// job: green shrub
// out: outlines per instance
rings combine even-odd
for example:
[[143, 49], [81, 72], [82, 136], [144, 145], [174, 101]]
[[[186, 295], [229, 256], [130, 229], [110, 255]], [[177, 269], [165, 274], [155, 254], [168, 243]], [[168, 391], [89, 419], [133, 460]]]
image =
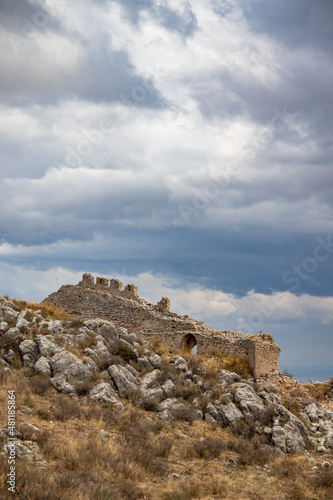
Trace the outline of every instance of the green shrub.
[[118, 354], [125, 362], [134, 361], [136, 362], [138, 358], [135, 352], [131, 349], [125, 346], [120, 346], [118, 352]]

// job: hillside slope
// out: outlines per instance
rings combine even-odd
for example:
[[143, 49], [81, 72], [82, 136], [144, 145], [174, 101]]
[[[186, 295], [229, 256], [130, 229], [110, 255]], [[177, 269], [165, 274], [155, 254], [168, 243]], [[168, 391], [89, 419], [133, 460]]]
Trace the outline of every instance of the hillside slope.
[[15, 441], [15, 493], [19, 498], [44, 499], [110, 499], [117, 500], [146, 498], [150, 500], [227, 499], [329, 499], [333, 498], [333, 421], [332, 400], [333, 386], [330, 382], [306, 386], [281, 375], [277, 376], [274, 384], [268, 380], [260, 384], [253, 379], [247, 363], [234, 357], [203, 354], [170, 353], [167, 345], [151, 343], [125, 328], [103, 319], [77, 320], [64, 311], [48, 305], [27, 303], [0, 297], [0, 394], [2, 409], [7, 407], [9, 391], [15, 391], [15, 429], [8, 425], [8, 413], [1, 412], [1, 498], [13, 498], [13, 493], [8, 490], [9, 458], [11, 454], [11, 444]]

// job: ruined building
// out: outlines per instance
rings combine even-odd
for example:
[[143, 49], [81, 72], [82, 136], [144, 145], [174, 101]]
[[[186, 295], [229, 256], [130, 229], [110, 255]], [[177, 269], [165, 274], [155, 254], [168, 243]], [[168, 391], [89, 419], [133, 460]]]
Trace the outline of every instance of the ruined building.
[[170, 311], [170, 300], [164, 296], [158, 303], [154, 305], [139, 297], [137, 287], [131, 283], [125, 286], [117, 279], [110, 279], [99, 277], [95, 278], [90, 274], [84, 274], [81, 281], [76, 285], [64, 285], [56, 292], [47, 297], [44, 302], [63, 308], [72, 314], [84, 318], [100, 318], [112, 321], [118, 327], [122, 326], [149, 340], [157, 338], [170, 346], [170, 350], [186, 349], [190, 350], [197, 344], [197, 353], [208, 352], [216, 352], [228, 355], [234, 355], [248, 361], [255, 377], [279, 372], [278, 363], [280, 348], [269, 334], [262, 334], [252, 335], [239, 332], [223, 331], [218, 331], [211, 328], [204, 323], [191, 318], [187, 315], [183, 316]]

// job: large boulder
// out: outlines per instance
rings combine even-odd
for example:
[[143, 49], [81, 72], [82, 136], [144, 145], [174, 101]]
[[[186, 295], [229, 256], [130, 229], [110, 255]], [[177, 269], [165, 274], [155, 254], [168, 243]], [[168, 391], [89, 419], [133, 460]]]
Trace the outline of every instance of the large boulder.
[[188, 367], [187, 363], [184, 358], [180, 357], [181, 356], [176, 356], [173, 360], [172, 362], [175, 367], [178, 371], [186, 372], [188, 371]]
[[53, 334], [60, 334], [64, 332], [64, 327], [61, 320], [50, 320], [48, 323], [48, 330]]
[[21, 333], [19, 329], [15, 327], [13, 327], [9, 329], [2, 335], [2, 343], [3, 347], [15, 348], [23, 341], [26, 336], [22, 333]]
[[1, 321], [0, 324], [0, 332], [4, 332], [8, 330], [9, 328], [9, 326], [7, 322], [5, 321]]
[[[244, 418], [242, 413], [231, 401], [230, 403], [224, 404], [214, 405], [217, 411], [220, 418], [216, 420], [221, 421], [225, 425], [234, 428], [237, 426], [238, 422]], [[214, 414], [213, 413], [213, 417], [216, 418]]]
[[168, 379], [162, 384], [161, 388], [166, 395], [171, 397], [174, 391], [175, 386], [174, 382], [170, 379]]
[[[102, 340], [98, 340], [96, 345], [92, 347], [85, 350], [85, 353], [91, 357], [91, 358], [100, 368], [105, 367], [110, 365], [112, 360], [112, 356]], [[99, 336], [101, 339], [103, 338]]]
[[118, 337], [116, 328], [112, 322], [108, 322], [104, 321], [102, 325], [97, 328], [97, 333], [103, 337], [108, 343], [111, 343], [119, 341], [119, 337]]
[[304, 408], [304, 411], [308, 416], [312, 422], [316, 421], [324, 416], [324, 412], [322, 408], [319, 408], [317, 404], [315, 403], [311, 403]]
[[51, 376], [51, 369], [50, 360], [47, 358], [43, 356], [37, 360], [37, 361], [34, 366], [35, 373], [38, 374], [42, 374], [46, 376]]
[[[277, 410], [281, 418], [278, 418], [274, 424], [272, 431], [272, 443], [276, 446], [283, 452], [295, 452], [304, 451], [306, 448], [306, 441], [308, 438], [308, 430], [301, 420], [281, 405]], [[286, 424], [282, 424], [286, 421]]]
[[115, 406], [122, 411], [124, 411], [124, 405], [117, 400], [115, 391], [114, 390], [109, 383], [105, 382], [101, 382], [92, 388], [89, 393], [89, 399], [103, 403], [109, 403]]
[[137, 361], [139, 370], [141, 371], [147, 368], [151, 368], [152, 366], [150, 362], [147, 357], [143, 356], [142, 356], [137, 359]]
[[235, 384], [230, 385], [229, 390], [234, 392], [234, 400], [236, 403], [247, 402], [254, 402], [258, 404], [262, 404], [262, 400], [260, 398], [255, 392], [253, 388], [249, 385], [245, 383], [235, 383]]
[[326, 446], [330, 447], [329, 448], [333, 449], [333, 430], [329, 432], [328, 432], [326, 436]]
[[161, 363], [161, 356], [157, 355], [159, 354], [155, 354], [148, 358], [150, 364], [154, 367], [160, 367]]
[[220, 375], [220, 381], [222, 385], [222, 387], [226, 387], [227, 385], [232, 384], [241, 380], [241, 378], [238, 374], [234, 372], [230, 372], [226, 370], [221, 370]]
[[16, 320], [20, 314], [19, 311], [15, 311], [13, 308], [6, 305], [0, 305], [0, 321], [5, 321]]
[[92, 369], [85, 363], [80, 359], [76, 357], [71, 353], [67, 351], [63, 351], [56, 354], [51, 358], [51, 366], [54, 377], [59, 376], [63, 376], [67, 381], [72, 378], [81, 381], [90, 379], [92, 375]]
[[157, 369], [156, 369], [142, 377], [139, 387], [141, 393], [143, 397], [152, 399], [157, 402], [163, 401], [164, 397], [164, 392], [162, 388], [158, 387], [157, 380], [161, 372]]
[[72, 397], [77, 397], [77, 395], [74, 386], [67, 382], [65, 377], [59, 374], [54, 377], [50, 379], [51, 383], [56, 390], [63, 393], [71, 396]]
[[43, 357], [52, 357], [56, 354], [62, 352], [64, 349], [56, 344], [52, 341], [50, 336], [37, 335], [36, 339], [40, 355]]
[[136, 378], [127, 368], [120, 365], [111, 365], [108, 369], [108, 373], [114, 382], [120, 395], [124, 397], [124, 391], [130, 389], [137, 389], [138, 383]]
[[168, 398], [161, 403], [161, 407], [164, 411], [166, 409], [171, 411], [183, 412], [181, 411], [185, 412], [189, 409], [188, 408], [185, 404], [177, 400], [177, 398]]
[[38, 350], [37, 346], [35, 342], [31, 340], [25, 340], [19, 344], [19, 349], [23, 358], [23, 361], [24, 367], [32, 367], [35, 365], [37, 358], [38, 354]]

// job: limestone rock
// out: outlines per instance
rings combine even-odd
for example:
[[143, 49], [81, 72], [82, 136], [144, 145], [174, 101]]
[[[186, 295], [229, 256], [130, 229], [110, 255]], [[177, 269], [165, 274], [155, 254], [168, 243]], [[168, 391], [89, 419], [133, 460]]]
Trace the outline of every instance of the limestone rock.
[[122, 347], [124, 347], [129, 350], [132, 350], [132, 348], [131, 344], [122, 338], [120, 338], [119, 341], [119, 345]]
[[66, 381], [65, 377], [62, 375], [56, 375], [56, 376], [50, 379], [53, 386], [58, 391], [71, 396], [76, 396], [76, 392], [74, 387]]
[[20, 313], [17, 311], [16, 311], [11, 307], [4, 305], [0, 305], [0, 321], [5, 321], [16, 320], [18, 317]]
[[4, 360], [10, 364], [12, 364], [15, 358], [15, 352], [11, 349], [8, 350], [8, 351], [2, 354]]
[[158, 418], [163, 421], [172, 420], [174, 420], [174, 418], [172, 414], [168, 409], [165, 409], [159, 413], [158, 414]]
[[234, 401], [238, 403], [245, 402], [254, 402], [260, 405], [262, 405], [262, 401], [258, 395], [257, 395], [252, 387], [245, 383], [235, 383], [237, 384], [232, 384], [229, 389], [235, 391], [234, 397]]
[[47, 358], [43, 356], [39, 358], [35, 364], [34, 368], [36, 374], [42, 374], [47, 376], [51, 376], [51, 369], [50, 360]]
[[157, 368], [158, 367], [161, 365], [161, 357], [157, 354], [152, 355], [154, 356], [149, 357], [149, 361], [152, 366]]
[[114, 398], [116, 394], [115, 390], [110, 386], [112, 385], [106, 382], [101, 382], [93, 387], [90, 391], [89, 393], [89, 397], [91, 400], [95, 400], [101, 402], [106, 402], [110, 401], [110, 398]]
[[20, 312], [17, 318], [16, 327], [20, 329], [23, 327], [28, 328], [30, 325], [29, 320], [28, 322], [25, 318], [25, 316], [28, 311], [29, 310], [24, 310]]
[[333, 449], [333, 430], [327, 434], [326, 439], [326, 446], [330, 447], [329, 448]]
[[137, 359], [138, 366], [140, 371], [144, 370], [144, 369], [148, 368], [148, 369], [152, 367], [151, 363], [150, 362], [147, 357], [143, 356]]
[[103, 322], [103, 324], [97, 328], [97, 333], [103, 337], [107, 342], [114, 342], [119, 341], [119, 340], [116, 329], [113, 323], [111, 322]]
[[184, 372], [188, 371], [188, 366], [186, 361], [182, 357], [178, 356], [177, 356], [173, 359], [173, 363], [175, 367], [178, 371], [182, 371]]
[[25, 338], [25, 334], [21, 333], [19, 329], [15, 327], [13, 327], [9, 329], [2, 335], [3, 343], [3, 347], [17, 347], [20, 343]]
[[101, 321], [99, 320], [94, 319], [91, 319], [84, 321], [84, 324], [88, 329], [93, 331], [96, 332], [101, 325]]
[[7, 331], [9, 328], [9, 326], [7, 322], [5, 321], [1, 321], [0, 324], [0, 331], [3, 332]]
[[132, 374], [137, 380], [139, 377], [140, 376], [138, 371], [132, 366], [128, 364], [127, 363], [126, 367]]
[[105, 367], [110, 365], [111, 364], [112, 356], [107, 348], [103, 342], [99, 340], [96, 345], [91, 348], [86, 348], [85, 353], [91, 357], [96, 364], [100, 367]]
[[108, 373], [114, 382], [117, 388], [120, 395], [124, 397], [124, 391], [127, 389], [136, 389], [138, 386], [137, 380], [131, 372], [126, 368], [120, 365], [111, 365], [108, 369]]
[[175, 385], [172, 380], [168, 379], [163, 383], [161, 387], [164, 393], [168, 396], [172, 396], [172, 395], [174, 391]]
[[217, 420], [209, 413], [205, 413], [204, 416], [204, 420], [209, 423], [213, 424], [217, 423]]
[[20, 343], [19, 348], [23, 358], [24, 367], [32, 367], [34, 366], [37, 359], [38, 354], [38, 350], [37, 346], [35, 342], [31, 340], [24, 340], [24, 341]]
[[180, 411], [187, 411], [187, 407], [184, 403], [180, 402], [175, 398], [169, 398], [167, 399], [161, 403], [161, 408], [166, 409]]
[[226, 370], [221, 370], [220, 380], [222, 384], [223, 388], [224, 387], [230, 384], [237, 382], [241, 380], [241, 378], [238, 374], [234, 372], [230, 372]]
[[308, 405], [307, 405], [304, 410], [312, 422], [316, 421], [324, 415], [324, 411], [320, 408], [318, 407], [316, 403], [312, 403]]
[[58, 353], [62, 352], [64, 349], [56, 344], [51, 340], [50, 341], [50, 336], [37, 335], [36, 339], [39, 352], [42, 357], [51, 357]]
[[114, 390], [109, 383], [101, 382], [92, 388], [89, 394], [89, 399], [103, 403], [109, 403], [117, 407], [119, 410], [124, 411], [124, 405], [117, 400], [115, 391]]
[[[228, 425], [233, 428], [237, 427], [238, 422], [244, 418], [243, 415], [239, 409], [232, 403], [229, 403], [224, 405], [222, 404], [218, 405], [214, 405], [218, 413], [221, 418], [224, 425]], [[213, 414], [214, 418], [216, 417]]]
[[280, 424], [274, 424], [272, 432], [272, 443], [276, 446], [283, 452], [293, 452], [304, 451], [306, 447], [305, 441], [308, 437], [308, 431], [302, 421], [281, 405], [277, 410], [284, 420], [289, 419], [283, 428]]
[[63, 351], [56, 354], [51, 358], [51, 363], [52, 373], [56, 376], [62, 376], [68, 381], [71, 377], [80, 381], [90, 379], [92, 374], [92, 370], [81, 360], [77, 358], [71, 353], [67, 351]]
[[141, 393], [143, 397], [152, 399], [157, 402], [163, 401], [164, 397], [164, 393], [162, 388], [156, 386], [156, 380], [160, 374], [160, 370], [156, 369], [142, 377], [139, 387]]

